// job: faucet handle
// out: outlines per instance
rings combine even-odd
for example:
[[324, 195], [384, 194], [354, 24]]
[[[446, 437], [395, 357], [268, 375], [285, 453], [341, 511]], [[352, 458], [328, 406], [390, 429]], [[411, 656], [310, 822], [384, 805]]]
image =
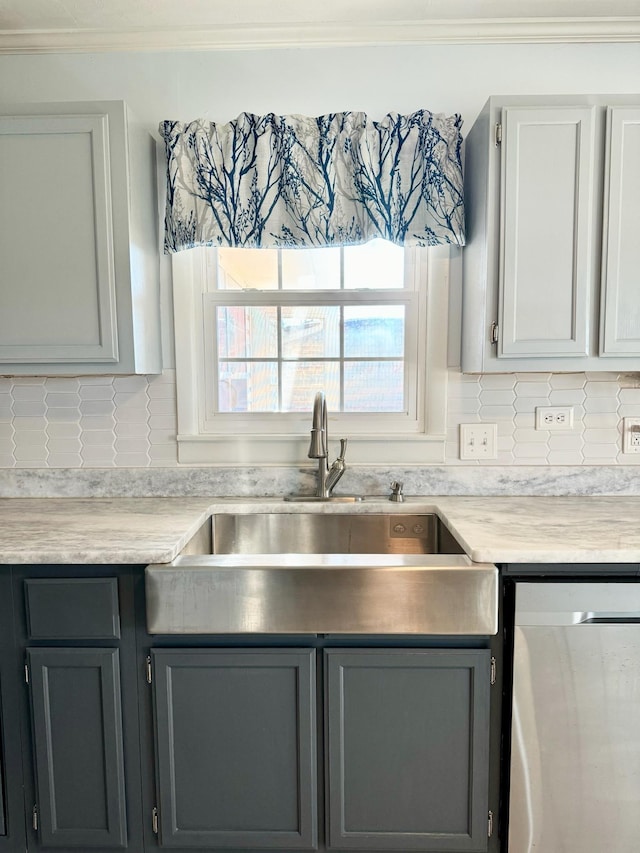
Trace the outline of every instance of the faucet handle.
[[346, 449], [348, 441], [345, 437], [340, 440], [340, 452], [337, 460], [344, 462], [346, 453]]

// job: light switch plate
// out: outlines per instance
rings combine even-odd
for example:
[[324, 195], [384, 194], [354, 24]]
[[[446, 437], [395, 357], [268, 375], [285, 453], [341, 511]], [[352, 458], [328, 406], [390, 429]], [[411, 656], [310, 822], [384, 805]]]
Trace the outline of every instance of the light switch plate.
[[460, 460], [488, 459], [497, 459], [497, 424], [485, 423], [476, 423], [472, 424], [460, 424]]

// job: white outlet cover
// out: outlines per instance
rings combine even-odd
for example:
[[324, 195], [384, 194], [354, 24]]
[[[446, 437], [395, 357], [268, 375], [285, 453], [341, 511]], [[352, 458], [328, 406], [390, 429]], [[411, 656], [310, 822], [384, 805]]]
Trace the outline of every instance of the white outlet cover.
[[573, 429], [574, 410], [573, 407], [564, 407], [557, 406], [553, 407], [536, 407], [535, 411], [536, 415], [536, 420], [535, 427], [537, 431], [543, 429], [552, 431], [561, 430], [569, 430]]
[[627, 417], [623, 419], [623, 453], [628, 454], [640, 454], [640, 418]]
[[460, 424], [460, 460], [497, 459], [497, 424], [485, 423], [475, 423], [473, 424]]

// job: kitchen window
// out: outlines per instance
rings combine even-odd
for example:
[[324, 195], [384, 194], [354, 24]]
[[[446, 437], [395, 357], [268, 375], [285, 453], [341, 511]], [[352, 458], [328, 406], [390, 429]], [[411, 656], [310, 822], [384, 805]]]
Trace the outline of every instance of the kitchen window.
[[179, 458], [181, 462], [224, 464], [291, 464], [305, 461], [314, 394], [322, 389], [328, 401], [330, 439], [349, 438], [348, 463], [441, 462], [444, 448], [444, 419], [448, 249], [402, 248], [380, 239], [356, 246], [303, 249], [200, 248], [173, 255]]

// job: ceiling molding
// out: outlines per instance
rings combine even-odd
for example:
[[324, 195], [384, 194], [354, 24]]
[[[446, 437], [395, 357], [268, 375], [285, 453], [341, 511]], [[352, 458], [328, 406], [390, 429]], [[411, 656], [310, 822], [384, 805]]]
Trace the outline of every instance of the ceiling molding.
[[193, 28], [118, 30], [59, 29], [51, 30], [0, 30], [0, 54], [73, 53], [116, 51], [215, 50], [280, 49], [284, 48], [446, 43], [471, 44], [494, 43], [582, 43], [640, 42], [640, 16], [603, 18], [563, 18], [481, 19], [386, 22], [342, 24], [287, 24]]

